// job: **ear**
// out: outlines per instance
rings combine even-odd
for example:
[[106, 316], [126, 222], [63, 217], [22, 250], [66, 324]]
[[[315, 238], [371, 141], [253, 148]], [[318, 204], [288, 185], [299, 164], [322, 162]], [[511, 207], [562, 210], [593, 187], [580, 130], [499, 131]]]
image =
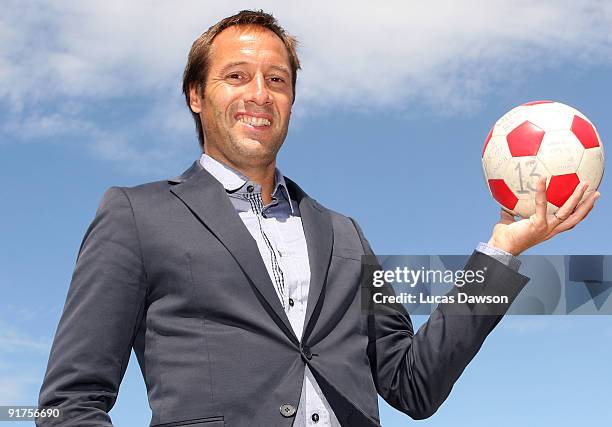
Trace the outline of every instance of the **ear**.
[[202, 110], [202, 100], [200, 96], [199, 95], [199, 91], [197, 85], [191, 85], [189, 91], [189, 102], [190, 108], [194, 113], [199, 114]]

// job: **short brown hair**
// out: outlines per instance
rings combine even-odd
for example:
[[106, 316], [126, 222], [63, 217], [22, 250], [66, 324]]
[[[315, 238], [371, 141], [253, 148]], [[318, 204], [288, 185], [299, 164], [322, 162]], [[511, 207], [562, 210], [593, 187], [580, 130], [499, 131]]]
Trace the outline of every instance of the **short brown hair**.
[[[268, 29], [276, 34], [282, 41], [286, 47], [290, 63], [292, 78], [293, 101], [295, 98], [295, 90], [297, 75], [300, 65], [296, 50], [297, 46], [297, 40], [283, 29], [272, 15], [259, 10], [244, 10], [232, 16], [223, 19], [212, 26], [195, 40], [188, 55], [188, 61], [184, 71], [182, 88], [188, 108], [190, 108], [190, 97], [189, 92], [191, 87], [196, 86], [200, 96], [204, 96], [205, 84], [208, 72], [210, 51], [214, 38], [225, 29], [234, 26], [240, 26], [253, 25]], [[203, 130], [199, 115], [191, 110], [196, 126], [200, 147], [204, 148], [204, 137]]]

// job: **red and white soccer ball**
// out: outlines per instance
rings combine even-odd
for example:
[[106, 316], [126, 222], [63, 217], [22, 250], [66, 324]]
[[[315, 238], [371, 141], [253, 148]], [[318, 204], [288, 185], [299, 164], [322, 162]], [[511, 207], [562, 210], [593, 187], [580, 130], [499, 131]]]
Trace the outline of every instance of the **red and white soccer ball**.
[[518, 106], [501, 117], [495, 124], [486, 138], [482, 154], [483, 171], [489, 188], [493, 197], [504, 209], [512, 214], [527, 218], [535, 213], [535, 186], [541, 176], [547, 176], [547, 185], [548, 215], [556, 212], [570, 196], [579, 183], [589, 183], [585, 197], [598, 188], [603, 174], [604, 166], [604, 149], [596, 129], [589, 119], [576, 109], [562, 103], [550, 101], [535, 101]]

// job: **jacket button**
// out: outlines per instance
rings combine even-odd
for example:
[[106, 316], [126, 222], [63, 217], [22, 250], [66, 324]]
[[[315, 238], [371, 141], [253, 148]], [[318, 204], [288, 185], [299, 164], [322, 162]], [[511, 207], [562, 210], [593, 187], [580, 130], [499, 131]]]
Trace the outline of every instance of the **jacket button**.
[[313, 413], [311, 417], [311, 418], [314, 423], [317, 423], [318, 422], [320, 418], [318, 414], [319, 413]]
[[254, 186], [252, 185], [248, 185], [247, 188], [247, 192], [252, 193], [254, 190]]
[[281, 405], [279, 410], [280, 410], [281, 415], [288, 418], [294, 416], [296, 412], [296, 408], [293, 405], [289, 404], [284, 404], [282, 405]]
[[312, 358], [312, 353], [309, 346], [303, 346], [302, 349], [302, 353], [305, 358], [309, 360], [313, 359]]

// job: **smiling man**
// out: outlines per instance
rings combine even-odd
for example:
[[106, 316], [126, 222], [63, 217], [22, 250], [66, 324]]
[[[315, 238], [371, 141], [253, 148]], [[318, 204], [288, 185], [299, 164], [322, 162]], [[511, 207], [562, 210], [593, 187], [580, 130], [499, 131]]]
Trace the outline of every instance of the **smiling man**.
[[[502, 316], [474, 314], [472, 303], [441, 304], [415, 335], [409, 315], [399, 306], [383, 315], [362, 312], [360, 301], [361, 255], [373, 253], [355, 221], [320, 205], [277, 169], [276, 156], [287, 134], [299, 64], [294, 41], [269, 14], [245, 10], [214, 25], [192, 44], [182, 86], [194, 118], [203, 154], [189, 169], [176, 178], [129, 188], [109, 188], [83, 240], [38, 403], [63, 409], [62, 421], [38, 419], [38, 425], [111, 426], [108, 413], [113, 406], [133, 347], [145, 379], [154, 426], [379, 426], [377, 395], [416, 420], [432, 415], [451, 392], [451, 388]], [[578, 224], [594, 206], [596, 192], [577, 207], [585, 188], [580, 186], [554, 217], [546, 214], [545, 181], [537, 186], [537, 212], [528, 220], [516, 221], [504, 213], [487, 244], [480, 244], [464, 269], [483, 272], [482, 287], [510, 297], [505, 309], [529, 279], [518, 273], [516, 254]], [[476, 290], [467, 284], [460, 289], [467, 294]]]

